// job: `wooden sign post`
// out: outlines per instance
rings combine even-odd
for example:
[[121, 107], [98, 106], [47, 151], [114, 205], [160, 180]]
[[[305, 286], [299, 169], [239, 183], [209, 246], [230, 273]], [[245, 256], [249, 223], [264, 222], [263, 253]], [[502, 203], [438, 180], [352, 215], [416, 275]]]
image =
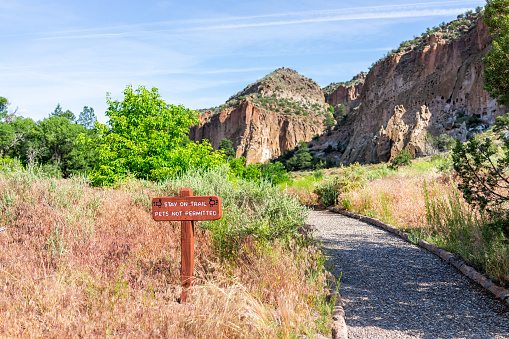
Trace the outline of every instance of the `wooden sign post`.
[[181, 221], [181, 282], [182, 288], [181, 299], [181, 303], [185, 303], [187, 299], [187, 294], [192, 286], [194, 265], [194, 221], [199, 220], [217, 220], [221, 218], [222, 214], [221, 198], [216, 196], [193, 196], [193, 192], [190, 188], [185, 188], [180, 191], [180, 196], [176, 197], [161, 197], [153, 198], [152, 203], [153, 218], [157, 221]]

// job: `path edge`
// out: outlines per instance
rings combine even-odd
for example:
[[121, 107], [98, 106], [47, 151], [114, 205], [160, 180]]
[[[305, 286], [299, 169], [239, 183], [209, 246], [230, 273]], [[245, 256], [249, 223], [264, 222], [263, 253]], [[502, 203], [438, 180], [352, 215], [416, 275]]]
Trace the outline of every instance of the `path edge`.
[[[491, 280], [480, 273], [473, 268], [469, 266], [460, 258], [447, 251], [429, 243], [422, 239], [417, 243], [410, 241], [408, 233], [380, 220], [355, 213], [335, 207], [328, 207], [327, 210], [336, 213], [365, 222], [374, 226], [381, 228], [398, 236], [408, 242], [419, 246], [425, 249], [439, 257], [444, 261], [458, 269], [462, 274], [478, 284], [491, 293], [506, 306], [509, 307], [509, 290], [495, 284]], [[337, 339], [336, 338], [333, 333], [333, 339]]]

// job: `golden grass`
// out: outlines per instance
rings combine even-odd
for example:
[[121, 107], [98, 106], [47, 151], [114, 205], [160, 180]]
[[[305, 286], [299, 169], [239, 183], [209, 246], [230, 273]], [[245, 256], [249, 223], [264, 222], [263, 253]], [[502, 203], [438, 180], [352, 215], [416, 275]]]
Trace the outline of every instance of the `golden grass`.
[[320, 299], [326, 282], [323, 270], [317, 262], [322, 256], [315, 247], [290, 245], [276, 242], [270, 246], [251, 242], [244, 245], [241, 255], [233, 262], [223, 262], [214, 256], [209, 233], [196, 227], [195, 264], [196, 283], [188, 303], [183, 305], [177, 302], [180, 292], [180, 223], [152, 221], [148, 201], [159, 192], [154, 188], [138, 186], [121, 189], [94, 189], [79, 180], [32, 179], [17, 175], [7, 176], [0, 174], [0, 230], [4, 224], [8, 228], [0, 232], [0, 337], [104, 337], [109, 335], [127, 337], [210, 338], [287, 338], [320, 332], [327, 333], [330, 310], [324, 309]]

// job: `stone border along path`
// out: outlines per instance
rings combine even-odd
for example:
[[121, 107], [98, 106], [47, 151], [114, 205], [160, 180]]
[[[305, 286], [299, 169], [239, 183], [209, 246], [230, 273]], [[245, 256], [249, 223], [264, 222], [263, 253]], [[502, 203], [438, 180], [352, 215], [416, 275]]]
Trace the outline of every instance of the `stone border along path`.
[[[328, 211], [312, 211], [307, 223], [315, 227], [317, 239], [321, 241], [326, 256], [333, 269], [334, 276], [341, 277], [339, 290], [343, 298], [346, 311], [345, 320], [348, 327], [348, 338], [367, 338], [371, 339], [384, 338], [459, 338], [494, 339], [509, 338], [509, 310], [506, 297], [504, 302], [494, 299], [490, 293], [476, 284], [453, 267], [440, 259], [441, 258], [454, 265], [454, 261], [473, 279], [475, 278], [490, 287], [488, 282], [484, 282], [481, 275], [462, 263], [451, 254], [425, 242], [419, 244], [435, 252], [440, 258], [430, 252], [407, 241], [408, 234], [378, 220], [343, 211], [333, 210], [348, 215], [348, 217]], [[334, 338], [346, 338], [344, 333], [335, 333]], [[382, 229], [366, 223], [379, 224]], [[388, 233], [383, 229], [391, 231], [396, 234]], [[335, 317], [334, 326], [337, 322]]]

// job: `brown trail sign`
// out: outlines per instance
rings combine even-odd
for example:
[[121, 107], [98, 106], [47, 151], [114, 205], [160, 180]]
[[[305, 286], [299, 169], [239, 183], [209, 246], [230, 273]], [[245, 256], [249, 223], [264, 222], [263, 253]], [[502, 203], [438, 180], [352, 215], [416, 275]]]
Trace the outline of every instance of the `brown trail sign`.
[[190, 188], [185, 188], [180, 191], [180, 196], [176, 197], [161, 197], [153, 198], [152, 205], [153, 218], [157, 221], [181, 221], [181, 282], [182, 288], [181, 299], [181, 303], [185, 303], [187, 298], [187, 291], [192, 287], [194, 264], [194, 221], [203, 220], [219, 220], [222, 216], [221, 198], [216, 196], [193, 196], [193, 192]]

